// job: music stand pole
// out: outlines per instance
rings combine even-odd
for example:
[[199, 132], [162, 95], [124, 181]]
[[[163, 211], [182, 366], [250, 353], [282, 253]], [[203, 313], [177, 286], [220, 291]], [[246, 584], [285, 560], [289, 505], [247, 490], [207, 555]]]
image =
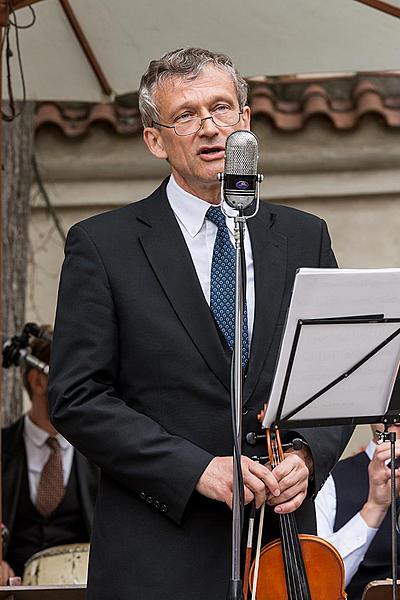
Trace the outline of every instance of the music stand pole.
[[395, 453], [396, 431], [388, 431], [389, 422], [385, 422], [385, 430], [382, 435], [382, 441], [390, 441], [391, 457], [390, 461], [391, 479], [391, 539], [392, 561], [392, 599], [397, 600], [397, 573], [398, 569], [397, 564], [397, 543], [396, 520], [396, 486], [395, 471], [396, 467], [395, 462]]

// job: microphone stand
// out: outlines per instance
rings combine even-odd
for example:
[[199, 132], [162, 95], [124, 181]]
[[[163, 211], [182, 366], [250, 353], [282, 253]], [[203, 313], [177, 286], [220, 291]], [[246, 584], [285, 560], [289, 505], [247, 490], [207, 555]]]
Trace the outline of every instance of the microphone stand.
[[22, 364], [26, 364], [48, 375], [49, 371], [49, 366], [45, 363], [41, 361], [30, 352], [29, 347], [30, 336], [41, 338], [51, 342], [51, 337], [34, 323], [26, 323], [21, 334], [10, 337], [3, 336], [2, 359], [2, 364], [3, 368], [9, 368], [12, 366], [17, 366]]
[[233, 455], [233, 493], [232, 516], [232, 553], [231, 576], [228, 589], [227, 600], [242, 600], [243, 594], [240, 566], [240, 560], [242, 525], [243, 499], [244, 495], [241, 468], [242, 430], [243, 374], [242, 354], [243, 346], [243, 317], [245, 300], [244, 295], [244, 278], [246, 274], [242, 272], [243, 253], [242, 241], [244, 237], [244, 229], [245, 219], [242, 205], [239, 209], [239, 214], [234, 219], [235, 226], [234, 230], [235, 246], [235, 337], [233, 355], [233, 371], [231, 395], [233, 421], [233, 434], [234, 438]]
[[[262, 180], [261, 174], [257, 179], [256, 206], [255, 211], [249, 216], [244, 216], [244, 209], [248, 206], [238, 203], [234, 207], [239, 213], [234, 217], [235, 261], [235, 333], [231, 379], [231, 392], [233, 443], [233, 491], [232, 514], [232, 546], [231, 573], [226, 600], [243, 600], [243, 585], [241, 577], [241, 542], [244, 500], [243, 480], [241, 466], [242, 434], [243, 375], [242, 353], [243, 347], [243, 318], [245, 302], [245, 286], [246, 276], [244, 246], [245, 223], [247, 218], [253, 218], [259, 210], [259, 185]], [[224, 200], [223, 187], [223, 175], [220, 174], [222, 196]], [[222, 203], [222, 209], [225, 215], [231, 217], [225, 212]]]

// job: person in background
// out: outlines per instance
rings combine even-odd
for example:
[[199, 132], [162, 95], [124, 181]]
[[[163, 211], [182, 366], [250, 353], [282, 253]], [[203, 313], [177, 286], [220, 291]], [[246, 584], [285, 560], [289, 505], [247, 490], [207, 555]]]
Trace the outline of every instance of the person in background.
[[[89, 541], [98, 481], [98, 470], [73, 448], [70, 443], [57, 432], [49, 420], [47, 393], [48, 376], [33, 367], [25, 365], [23, 369], [23, 382], [31, 403], [29, 411], [13, 424], [2, 430], [3, 521], [9, 532], [4, 551], [4, 560], [1, 566], [1, 582], [4, 586], [12, 575], [22, 576], [25, 562], [34, 553], [56, 545]], [[43, 327], [49, 339], [31, 338], [31, 353], [44, 363], [49, 364], [52, 332], [50, 326]]]
[[[390, 515], [391, 489], [390, 471], [388, 464], [390, 457], [390, 442], [378, 443], [378, 432], [384, 430], [381, 422], [371, 426], [373, 437], [365, 450], [338, 463], [316, 497], [317, 534], [333, 544], [342, 556], [345, 567], [345, 585], [349, 600], [360, 600], [365, 587], [370, 581], [384, 579], [391, 576], [391, 524]], [[396, 431], [396, 456], [400, 456], [400, 425], [394, 425], [389, 429]], [[396, 488], [399, 494], [400, 469], [396, 468]], [[398, 557], [400, 557], [400, 546], [398, 542]]]

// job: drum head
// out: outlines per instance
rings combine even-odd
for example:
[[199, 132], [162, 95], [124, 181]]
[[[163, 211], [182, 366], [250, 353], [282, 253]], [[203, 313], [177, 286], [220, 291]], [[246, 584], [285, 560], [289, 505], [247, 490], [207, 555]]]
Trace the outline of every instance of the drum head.
[[25, 565], [23, 577], [23, 585], [61, 585], [86, 584], [87, 580], [88, 561], [90, 544], [86, 543], [55, 546], [34, 554]]

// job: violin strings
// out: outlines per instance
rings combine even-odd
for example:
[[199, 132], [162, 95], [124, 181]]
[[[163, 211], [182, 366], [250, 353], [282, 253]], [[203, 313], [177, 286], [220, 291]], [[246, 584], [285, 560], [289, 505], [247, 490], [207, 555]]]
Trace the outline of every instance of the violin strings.
[[[282, 546], [285, 558], [284, 562], [288, 596], [290, 600], [295, 600], [296, 585], [295, 578], [295, 566], [293, 563], [293, 549], [290, 548], [290, 542], [287, 519], [286, 518], [287, 515], [280, 515], [280, 523], [282, 542]], [[274, 468], [280, 463], [280, 459], [276, 439], [272, 445], [272, 451], [274, 463], [273, 468]], [[299, 600], [303, 600], [301, 597]]]
[[[282, 543], [285, 554], [286, 560], [284, 561], [289, 600], [311, 600], [310, 592], [309, 588], [297, 530], [294, 513], [283, 515], [280, 516]], [[273, 468], [279, 464], [281, 460], [278, 450], [277, 445], [273, 443], [272, 448], [272, 452], [274, 463]]]

